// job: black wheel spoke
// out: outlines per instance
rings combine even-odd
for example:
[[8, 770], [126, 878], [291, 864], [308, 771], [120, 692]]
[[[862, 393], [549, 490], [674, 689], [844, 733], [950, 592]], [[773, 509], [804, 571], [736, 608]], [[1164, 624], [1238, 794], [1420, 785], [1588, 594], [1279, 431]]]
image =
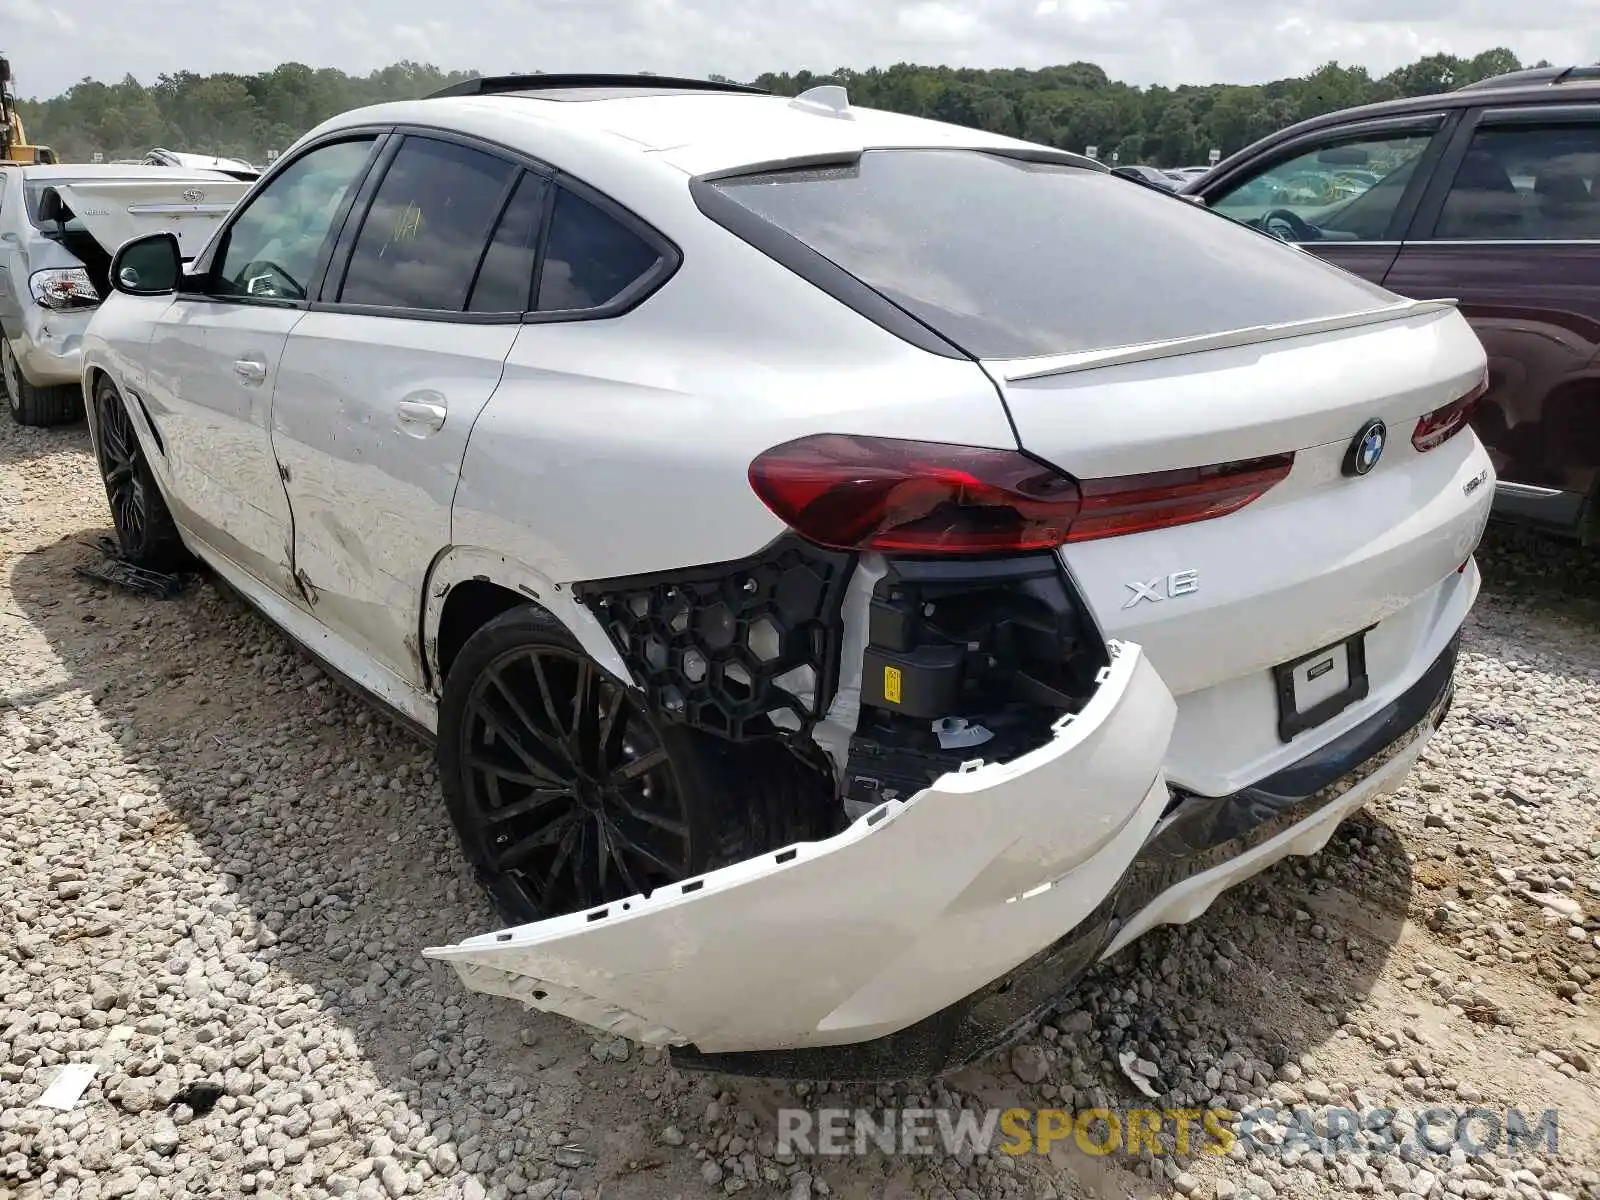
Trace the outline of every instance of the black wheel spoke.
[[661, 747], [656, 747], [613, 771], [608, 778], [611, 785], [616, 788], [633, 781], [666, 762], [668, 758], [666, 750]]
[[603, 822], [602, 836], [606, 853], [616, 865], [629, 890], [635, 894], [648, 895], [651, 888], [636, 876], [618, 839], [618, 832], [614, 824], [608, 820]]
[[571, 793], [555, 789], [542, 789], [536, 793], [486, 809], [483, 814], [486, 820], [493, 824], [502, 824], [538, 811], [562, 800], [572, 801]]
[[625, 794], [619, 793], [614, 798], [617, 807], [635, 820], [670, 834], [682, 840], [687, 840], [689, 836], [688, 826], [683, 822], [664, 815], [646, 807], [639, 807], [630, 802]]
[[578, 662], [576, 682], [573, 691], [571, 711], [570, 734], [576, 759], [581, 764], [592, 761], [586, 758], [583, 742], [584, 731], [589, 722], [585, 721], [585, 716], [591, 713], [589, 701], [593, 678], [591, 665], [586, 660]]
[[467, 700], [460, 759], [467, 798], [485, 867], [519, 888], [534, 911], [549, 915], [580, 910], [649, 890], [695, 873], [696, 847], [673, 761], [636, 695], [618, 684], [578, 650], [535, 643], [510, 652], [481, 671]]
[[[545, 711], [548, 715], [553, 725], [556, 725], [556, 714], [559, 710], [544, 671], [542, 659], [539, 655], [533, 655], [532, 660], [533, 669]], [[557, 733], [564, 733], [557, 724]]]
[[[554, 887], [563, 869], [572, 856], [583, 830], [582, 821], [573, 820], [567, 823], [566, 828], [557, 846], [556, 854], [547, 873], [547, 889]], [[575, 888], [575, 893], [582, 890]]]
[[558, 779], [550, 767], [541, 761], [524, 745], [522, 740], [485, 703], [481, 702], [473, 706], [472, 712], [483, 724], [486, 730], [494, 734], [496, 741], [505, 745], [527, 768], [530, 773], [536, 775], [544, 774]]
[[625, 721], [621, 719], [625, 709], [626, 695], [621, 687], [613, 685], [607, 691], [604, 711], [601, 716], [597, 738], [597, 763], [603, 766], [608, 759], [613, 738], [625, 728]]
[[511, 711], [512, 720], [542, 744], [559, 754], [572, 765], [577, 766], [570, 753], [558, 737], [553, 737], [546, 733], [526, 710], [499, 672], [490, 674], [492, 684]]
[[547, 770], [541, 770], [536, 773], [519, 771], [492, 761], [481, 754], [469, 757], [466, 764], [469, 769], [485, 773], [499, 780], [537, 791], [565, 794], [571, 793], [570, 782]]
[[614, 829], [613, 833], [620, 847], [645, 863], [671, 877], [675, 875], [677, 869], [668, 864], [654, 851], [642, 844], [634, 841], [619, 829]]
[[565, 844], [569, 833], [578, 828], [578, 823], [572, 816], [568, 815], [551, 822], [533, 833], [497, 850], [493, 863], [495, 870], [506, 870], [519, 864], [537, 850], [553, 845]]

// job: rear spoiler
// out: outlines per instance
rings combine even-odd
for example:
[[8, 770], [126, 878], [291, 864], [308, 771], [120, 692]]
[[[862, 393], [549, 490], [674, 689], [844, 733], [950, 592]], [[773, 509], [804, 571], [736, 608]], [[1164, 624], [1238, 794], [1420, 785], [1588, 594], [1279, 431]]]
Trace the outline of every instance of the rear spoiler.
[[1190, 336], [1123, 347], [995, 361], [995, 366], [1007, 382], [1025, 381], [1103, 367], [1132, 364], [1186, 354], [1223, 349], [1378, 324], [1457, 308], [1458, 301], [1452, 298], [1421, 300], [1403, 300], [1383, 307], [1328, 317], [1248, 327], [1219, 333]]

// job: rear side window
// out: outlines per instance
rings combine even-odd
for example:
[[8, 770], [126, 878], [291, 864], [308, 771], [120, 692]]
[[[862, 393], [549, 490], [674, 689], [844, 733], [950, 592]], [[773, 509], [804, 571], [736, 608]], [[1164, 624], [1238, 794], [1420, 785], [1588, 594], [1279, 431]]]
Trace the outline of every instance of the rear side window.
[[345, 304], [462, 312], [491, 232], [519, 168], [505, 159], [455, 143], [412, 137], [406, 139], [381, 182], [360, 230], [338, 300]]
[[849, 167], [793, 170], [718, 180], [713, 187], [831, 261], [969, 352], [980, 357], [1014, 357], [1095, 350], [1362, 311], [1396, 300], [1393, 294], [1171, 195], [1128, 185], [1108, 173], [961, 150], [870, 151]]
[[1433, 234], [1434, 238], [1469, 240], [1600, 240], [1600, 122], [1564, 124], [1544, 127], [1521, 125], [1478, 129], [1452, 182]]
[[537, 308], [542, 311], [580, 310], [605, 306], [658, 266], [662, 253], [615, 218], [564, 187], [557, 192], [545, 258], [540, 275]]

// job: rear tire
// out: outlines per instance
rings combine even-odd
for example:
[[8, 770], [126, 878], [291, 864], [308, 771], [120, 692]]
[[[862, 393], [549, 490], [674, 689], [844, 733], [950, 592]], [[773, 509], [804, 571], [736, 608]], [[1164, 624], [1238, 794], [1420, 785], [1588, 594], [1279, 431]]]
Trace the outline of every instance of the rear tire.
[[24, 378], [7, 339], [0, 335], [0, 376], [6, 395], [8, 409], [14, 421], [23, 426], [46, 427], [67, 424], [82, 419], [84, 415], [82, 388], [74, 384], [41, 387], [31, 384]]
[[831, 778], [801, 762], [776, 742], [740, 745], [658, 719], [644, 707], [642, 692], [622, 684], [591, 660], [568, 631], [548, 613], [531, 605], [512, 609], [482, 626], [462, 647], [447, 676], [439, 712], [437, 757], [446, 804], [466, 855], [502, 916], [515, 925], [651, 892], [742, 858], [830, 833], [836, 823]]
[[135, 566], [156, 571], [169, 571], [182, 566], [188, 558], [174, 522], [147, 461], [123, 398], [110, 379], [102, 377], [94, 388], [97, 423], [95, 449], [122, 558]]

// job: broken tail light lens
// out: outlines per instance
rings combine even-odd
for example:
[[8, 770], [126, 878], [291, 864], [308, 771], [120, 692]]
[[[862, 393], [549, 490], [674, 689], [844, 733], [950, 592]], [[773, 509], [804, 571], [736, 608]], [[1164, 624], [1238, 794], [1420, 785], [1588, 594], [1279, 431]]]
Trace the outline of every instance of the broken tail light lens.
[[35, 301], [45, 308], [56, 311], [93, 307], [99, 304], [101, 299], [85, 269], [81, 268], [40, 269], [29, 277], [30, 291]]
[[749, 481], [757, 496], [786, 524], [814, 543], [837, 549], [944, 555], [1027, 551], [1209, 519], [1243, 508], [1289, 473], [1293, 454], [1222, 465], [1079, 482], [1016, 451], [826, 433], [799, 439], [763, 452], [749, 467]]
[[1472, 390], [1456, 400], [1424, 415], [1418, 420], [1412, 435], [1412, 445], [1419, 452], [1427, 452], [1441, 445], [1466, 427], [1478, 403], [1489, 389], [1489, 379], [1486, 371], [1484, 376]]

